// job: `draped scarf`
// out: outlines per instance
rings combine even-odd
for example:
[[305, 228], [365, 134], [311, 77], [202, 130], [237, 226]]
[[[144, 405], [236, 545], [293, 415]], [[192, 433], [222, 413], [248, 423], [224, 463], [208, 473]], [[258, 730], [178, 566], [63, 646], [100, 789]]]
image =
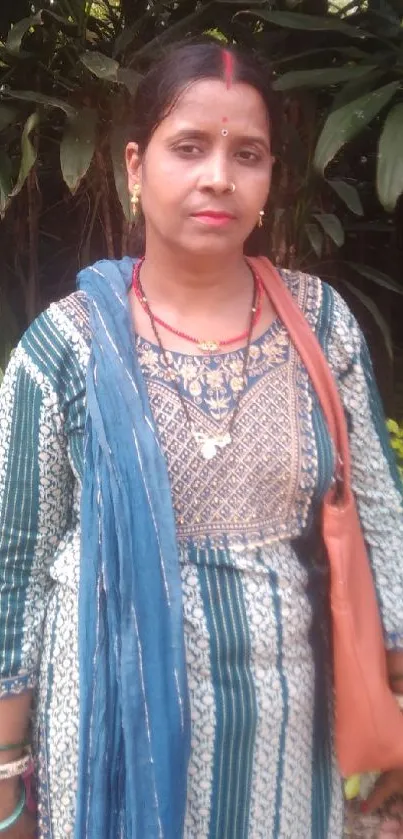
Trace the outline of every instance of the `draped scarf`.
[[148, 400], [147, 389], [136, 357], [134, 333], [128, 299], [134, 261], [126, 257], [120, 261], [101, 261], [79, 273], [78, 288], [85, 292], [91, 331], [91, 349], [86, 386], [87, 407], [81, 513], [81, 556], [79, 594], [79, 633], [80, 713], [78, 785], [75, 839], [179, 839], [183, 835], [187, 771], [190, 748], [190, 720], [185, 658], [180, 573], [172, 501], [168, 474]]

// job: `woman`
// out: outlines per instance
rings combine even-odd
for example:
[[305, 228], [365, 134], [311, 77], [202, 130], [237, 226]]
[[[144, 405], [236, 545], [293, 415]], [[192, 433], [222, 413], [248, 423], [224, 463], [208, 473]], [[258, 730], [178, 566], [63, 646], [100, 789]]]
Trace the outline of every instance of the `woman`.
[[[326, 568], [318, 525], [321, 500], [333, 477], [333, 455], [324, 419], [306, 372], [259, 278], [244, 259], [245, 243], [260, 220], [271, 189], [273, 114], [266, 73], [252, 58], [214, 43], [180, 45], [154, 68], [140, 84], [134, 109], [133, 141], [127, 146], [127, 170], [136, 218], [145, 216], [145, 260], [102, 261], [81, 273], [78, 292], [52, 306], [28, 329], [9, 366], [1, 393], [0, 495], [1, 669], [0, 745], [7, 747], [25, 740], [32, 694], [34, 698], [32, 742], [37, 780], [39, 838], [168, 839], [342, 839], [344, 799], [332, 747]], [[316, 278], [283, 270], [282, 277], [324, 348], [349, 419], [355, 488], [377, 583], [388, 645], [397, 651], [403, 640], [403, 570], [397, 559], [403, 548], [401, 489], [388, 446], [365, 343], [354, 319], [338, 295]], [[0, 820], [10, 816], [20, 793], [17, 779], [3, 781]], [[373, 806], [403, 789], [402, 773], [394, 772], [380, 783]], [[25, 812], [3, 835], [26, 838], [30, 820]], [[10, 750], [0, 752], [3, 764], [22, 753]]]

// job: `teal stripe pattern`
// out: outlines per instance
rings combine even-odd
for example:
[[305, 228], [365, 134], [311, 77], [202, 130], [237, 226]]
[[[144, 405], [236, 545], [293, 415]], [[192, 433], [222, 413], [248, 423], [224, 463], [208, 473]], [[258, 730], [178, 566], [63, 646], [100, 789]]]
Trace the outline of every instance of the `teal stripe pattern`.
[[278, 582], [278, 575], [273, 570], [269, 570], [269, 577], [270, 585], [272, 596], [272, 604], [276, 621], [277, 643], [277, 668], [279, 675], [281, 689], [282, 715], [279, 746], [279, 752], [276, 785], [274, 826], [273, 838], [280, 835], [281, 823], [282, 797], [282, 789], [284, 774], [284, 758], [285, 746], [288, 718], [288, 689], [287, 682], [283, 666], [283, 637], [281, 607]]
[[36, 544], [37, 520], [39, 504], [38, 492], [39, 480], [38, 453], [36, 449], [36, 442], [39, 436], [40, 413], [42, 398], [41, 391], [30, 378], [26, 370], [20, 368], [17, 374], [12, 422], [13, 430], [13, 446], [9, 452], [4, 487], [4, 499], [8, 499], [8, 503], [2, 504], [0, 512], [0, 556], [4, 556], [7, 549], [7, 561], [1, 563], [2, 575], [0, 581], [1, 600], [0, 605], [0, 656], [2, 664], [2, 670], [10, 676], [17, 675], [22, 665], [22, 644], [24, 629], [25, 594]]
[[192, 560], [198, 565], [199, 579], [210, 638], [210, 652], [216, 704], [216, 731], [214, 748], [213, 797], [210, 820], [209, 839], [247, 839], [248, 835], [250, 793], [252, 776], [253, 750], [257, 718], [256, 700], [250, 666], [251, 649], [246, 612], [242, 592], [241, 573], [229, 565], [225, 549], [194, 549], [200, 555]]

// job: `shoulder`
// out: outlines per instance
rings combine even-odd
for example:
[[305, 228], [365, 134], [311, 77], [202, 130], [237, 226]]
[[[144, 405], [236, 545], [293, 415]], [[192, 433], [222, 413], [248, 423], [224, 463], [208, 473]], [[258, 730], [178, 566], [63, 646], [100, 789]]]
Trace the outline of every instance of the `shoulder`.
[[13, 364], [21, 364], [34, 380], [43, 387], [60, 393], [64, 392], [68, 399], [68, 390], [75, 390], [85, 377], [90, 351], [90, 333], [88, 315], [84, 293], [76, 292], [57, 302], [53, 303], [33, 321], [24, 334], [13, 356]]
[[333, 287], [316, 276], [301, 272], [281, 269], [280, 275], [303, 312], [315, 334], [335, 374], [343, 376], [359, 358], [365, 341], [360, 328], [355, 317], [340, 293]]

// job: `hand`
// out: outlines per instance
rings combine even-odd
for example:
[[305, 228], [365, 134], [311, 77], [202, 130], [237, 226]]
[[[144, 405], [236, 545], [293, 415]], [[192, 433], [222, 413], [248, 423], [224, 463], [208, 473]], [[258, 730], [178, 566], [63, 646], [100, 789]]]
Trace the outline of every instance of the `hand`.
[[[21, 795], [21, 783], [19, 778], [0, 782], [0, 821], [5, 819], [15, 810]], [[36, 821], [26, 808], [15, 824], [0, 834], [1, 839], [35, 839], [36, 833]]]
[[370, 812], [380, 810], [391, 799], [396, 796], [403, 796], [403, 768], [401, 769], [392, 770], [381, 775], [368, 799], [364, 803], [362, 809], [366, 812]]
[[401, 801], [393, 802], [393, 797], [397, 795], [403, 796], [403, 769], [389, 771], [381, 775], [376, 784], [373, 791], [366, 801], [363, 802], [362, 809], [368, 812], [380, 810], [392, 800], [387, 809], [387, 813], [382, 818], [381, 823], [379, 828], [378, 839], [403, 839], [403, 804]]
[[1, 834], [2, 839], [35, 839], [36, 835], [36, 821], [30, 813], [26, 809], [15, 824]]

